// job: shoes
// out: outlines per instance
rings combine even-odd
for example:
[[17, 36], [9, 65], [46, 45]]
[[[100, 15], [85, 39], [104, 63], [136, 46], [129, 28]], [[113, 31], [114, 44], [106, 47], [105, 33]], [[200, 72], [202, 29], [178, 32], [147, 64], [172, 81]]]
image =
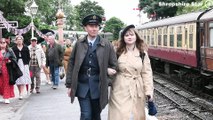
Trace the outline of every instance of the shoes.
[[49, 85], [53, 84], [49, 81], [46, 83]]
[[38, 90], [36, 90], [36, 93], [39, 94], [41, 92]]
[[4, 103], [7, 104], [11, 103], [10, 102], [9, 99], [5, 99]]
[[54, 90], [58, 88], [58, 86], [57, 85], [53, 85], [52, 87]]
[[32, 88], [30, 91], [31, 95], [33, 92]]
[[23, 98], [23, 96], [21, 94], [19, 97], [19, 100], [22, 100]]

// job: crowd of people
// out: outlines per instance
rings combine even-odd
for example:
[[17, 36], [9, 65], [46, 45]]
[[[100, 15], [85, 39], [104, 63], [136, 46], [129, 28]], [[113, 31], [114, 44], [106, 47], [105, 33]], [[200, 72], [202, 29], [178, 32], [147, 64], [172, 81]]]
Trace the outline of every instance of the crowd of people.
[[[67, 68], [67, 62], [72, 49], [71, 50], [71, 45], [74, 39], [67, 39], [65, 43], [64, 42], [64, 47], [55, 42], [55, 33], [51, 30], [47, 30], [43, 32], [44, 36], [44, 42], [38, 43], [37, 37], [32, 37], [30, 41], [30, 45], [28, 46], [24, 44], [24, 38], [20, 35], [16, 35], [14, 43], [16, 44], [11, 45], [11, 41], [4, 38], [0, 39], [0, 95], [4, 98], [4, 103], [9, 104], [11, 98], [15, 97], [14, 90], [14, 86], [17, 86], [19, 94], [19, 100], [23, 99], [25, 93], [30, 94], [35, 93], [39, 94], [41, 85], [41, 71], [43, 70], [45, 74], [46, 78], [46, 84], [51, 85], [53, 89], [57, 89], [59, 82], [59, 67], [64, 66]], [[10, 64], [13, 63], [16, 65], [16, 69], [10, 69]], [[63, 59], [63, 64], [61, 63]], [[19, 70], [19, 73], [16, 72]], [[16, 76], [12, 75], [15, 74]], [[64, 53], [65, 50], [65, 55]]]
[[[65, 45], [63, 46], [57, 43], [55, 39], [55, 33], [51, 30], [47, 30], [42, 34], [45, 34], [44, 39], [45, 41], [39, 44], [37, 42], [37, 38], [33, 37], [29, 46], [24, 45], [24, 38], [21, 36], [16, 36], [15, 40], [16, 44], [10, 48], [5, 39], [0, 39], [0, 95], [2, 95], [6, 104], [10, 103], [9, 99], [14, 97], [14, 85], [17, 85], [19, 92], [19, 100], [23, 99], [24, 88], [31, 93], [40, 93], [41, 78], [40, 77], [41, 70], [43, 70], [46, 76], [47, 84], [52, 84], [52, 89], [57, 89], [59, 85], [59, 74], [60, 66], [64, 66], [66, 74], [66, 79], [65, 84], [68, 89], [67, 93], [73, 103], [76, 96], [79, 102], [81, 112], [80, 117], [81, 120], [101, 120], [101, 112], [109, 102], [108, 120], [128, 120], [132, 118], [135, 120], [145, 120], [145, 101], [153, 101], [153, 93], [154, 89], [153, 82], [153, 78], [151, 66], [147, 51], [147, 47], [144, 42], [140, 37], [134, 25], [130, 25], [123, 29], [121, 36], [119, 41], [114, 41], [112, 43], [98, 35], [98, 34], [102, 20], [100, 16], [95, 14], [92, 14], [85, 17], [82, 21], [83, 28], [89, 34], [76, 42], [74, 46], [71, 45], [74, 38], [65, 40]], [[11, 79], [6, 66], [13, 60], [14, 60], [22, 73], [12, 84], [10, 83]], [[108, 98], [108, 87], [111, 86], [110, 95]]]

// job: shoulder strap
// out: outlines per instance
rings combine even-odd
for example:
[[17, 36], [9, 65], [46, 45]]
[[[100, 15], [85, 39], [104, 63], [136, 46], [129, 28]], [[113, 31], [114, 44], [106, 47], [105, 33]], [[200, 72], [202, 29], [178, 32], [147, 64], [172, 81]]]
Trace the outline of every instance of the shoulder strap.
[[145, 55], [145, 53], [144, 52], [140, 52], [140, 56], [142, 60], [142, 64], [143, 63]]

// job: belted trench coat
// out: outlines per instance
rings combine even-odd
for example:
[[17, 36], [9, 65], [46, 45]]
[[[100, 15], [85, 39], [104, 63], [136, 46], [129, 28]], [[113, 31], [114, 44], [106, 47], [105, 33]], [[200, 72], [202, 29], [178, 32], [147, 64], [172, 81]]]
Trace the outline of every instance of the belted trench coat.
[[118, 59], [118, 71], [114, 81], [112, 81], [112, 88], [110, 93], [109, 108], [108, 120], [130, 120], [131, 116], [133, 116], [134, 120], [145, 120], [145, 101], [146, 95], [153, 95], [153, 78], [152, 71], [149, 58], [147, 52], [145, 52], [145, 54], [143, 64], [138, 50], [133, 50], [135, 51], [124, 53], [122, 53], [120, 57]]
[[[117, 58], [113, 47], [111, 43], [107, 40], [101, 37], [99, 42], [97, 45], [96, 51], [98, 62], [100, 73], [99, 77], [100, 97], [100, 108], [102, 109], [107, 105], [108, 101], [108, 89], [109, 79], [107, 73], [107, 68], [111, 68], [116, 69], [117, 65]], [[67, 75], [66, 78], [66, 82], [65, 84], [67, 88], [71, 88], [71, 103], [75, 102], [74, 101], [75, 96], [77, 88], [78, 80], [78, 76], [80, 68], [86, 55], [88, 49], [87, 36], [81, 40], [77, 41], [72, 51], [68, 65]]]

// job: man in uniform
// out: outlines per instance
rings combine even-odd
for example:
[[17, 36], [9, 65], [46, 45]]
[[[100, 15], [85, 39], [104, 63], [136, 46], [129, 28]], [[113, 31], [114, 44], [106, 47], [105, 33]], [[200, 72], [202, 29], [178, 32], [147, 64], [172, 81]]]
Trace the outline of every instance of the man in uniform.
[[73, 102], [75, 96], [77, 97], [80, 105], [81, 113], [81, 120], [101, 120], [100, 114], [103, 108], [107, 105], [108, 101], [108, 86], [109, 82], [108, 75], [112, 75], [116, 74], [117, 60], [115, 52], [112, 45], [109, 41], [104, 39], [98, 35], [99, 27], [102, 21], [101, 17], [94, 14], [92, 14], [85, 17], [82, 22], [84, 29], [89, 34], [81, 40], [77, 41], [74, 47], [68, 64], [68, 68], [66, 82], [66, 86], [68, 89], [68, 94], [71, 98], [71, 102]]

